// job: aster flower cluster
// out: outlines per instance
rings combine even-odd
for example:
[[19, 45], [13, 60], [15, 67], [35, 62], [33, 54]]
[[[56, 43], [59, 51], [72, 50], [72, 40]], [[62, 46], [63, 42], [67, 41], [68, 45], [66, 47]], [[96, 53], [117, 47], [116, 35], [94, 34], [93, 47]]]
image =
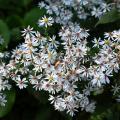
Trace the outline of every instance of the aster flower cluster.
[[[25, 42], [17, 47], [12, 53], [12, 59], [8, 65], [6, 65], [10, 67], [9, 71], [10, 77], [13, 81], [15, 81], [17, 86], [21, 89], [25, 88], [30, 84], [37, 90], [44, 90], [49, 92], [50, 93], [50, 97], [49, 99], [56, 109], [60, 111], [64, 111], [65, 110], [73, 116], [75, 110], [76, 112], [79, 107], [81, 107], [83, 111], [84, 109], [88, 112], [93, 112], [95, 107], [95, 103], [90, 101], [89, 100], [87, 96], [91, 93], [87, 93], [87, 91], [82, 92], [84, 91], [79, 92], [79, 90], [77, 86], [81, 80], [88, 77], [87, 70], [85, 74], [84, 72], [85, 68], [84, 63], [86, 62], [87, 58], [87, 53], [89, 50], [87, 46], [87, 42], [86, 39], [88, 36], [88, 30], [83, 29], [78, 26], [79, 27], [74, 26], [70, 26], [70, 28], [65, 28], [63, 27], [59, 33], [59, 35], [61, 38], [61, 44], [58, 40], [57, 41], [55, 36], [49, 37], [43, 37], [37, 30], [37, 32], [32, 30], [34, 29], [29, 27], [23, 31], [23, 35], [25, 39]], [[58, 50], [60, 43], [62, 47], [63, 45], [63, 50], [62, 50], [58, 52], [59, 48]]]
[[100, 18], [101, 16], [115, 7], [115, 3], [106, 3], [106, 1], [104, 0], [45, 0], [44, 2], [40, 2], [39, 5], [40, 8], [44, 8], [46, 9], [48, 14], [53, 15], [51, 14], [55, 14], [56, 18], [55, 16], [55, 21], [58, 23], [64, 24], [64, 25], [68, 24], [68, 20], [70, 23], [71, 21], [74, 16], [73, 12], [74, 13], [76, 13], [78, 18], [81, 19], [86, 19], [91, 16], [94, 16], [96, 18]]
[[[95, 1], [93, 0], [60, 0], [56, 1], [52, 0], [46, 0], [38, 5], [42, 8], [46, 8], [48, 13], [51, 14], [55, 13], [55, 18], [45, 16], [38, 20], [38, 26], [45, 28], [45, 31], [56, 22], [57, 23], [63, 24], [58, 34], [54, 35], [42, 34], [38, 31], [34, 31], [32, 27], [28, 26], [27, 28], [22, 31], [22, 35], [25, 41], [21, 44], [16, 47], [11, 53], [5, 52], [0, 54], [0, 104], [4, 106], [6, 102], [4, 92], [7, 88], [9, 91], [11, 87], [10, 83], [11, 81], [17, 85], [20, 89], [24, 89], [28, 86], [32, 86], [37, 92], [43, 90], [49, 92], [49, 101], [54, 105], [55, 109], [61, 111], [65, 111], [72, 116], [77, 112], [79, 108], [88, 112], [94, 112], [96, 103], [96, 101], [90, 99], [90, 95], [93, 95], [93, 93], [100, 94], [103, 92], [105, 86], [108, 84], [110, 85], [114, 96], [117, 92], [117, 101], [120, 101], [119, 97], [120, 83], [111, 85], [111, 78], [119, 72], [120, 58], [120, 30], [114, 30], [113, 32], [109, 32], [105, 33], [103, 38], [94, 38], [92, 41], [92, 47], [88, 44], [89, 30], [84, 29], [80, 27], [77, 23], [70, 22], [73, 15], [72, 10], [77, 11], [79, 19], [85, 19], [89, 16], [93, 16], [98, 17], [111, 9], [113, 4], [107, 4], [102, 0]], [[93, 54], [90, 52], [97, 48], [97, 52]], [[93, 12], [85, 11], [86, 9]]]
[[[88, 30], [82, 29], [78, 24], [72, 24], [68, 27], [62, 27], [58, 35], [59, 35], [60, 39], [53, 35], [52, 37], [46, 36], [42, 36], [38, 31], [34, 31], [30, 26], [22, 31], [25, 42], [20, 45], [14, 50], [12, 52], [11, 59], [8, 64], [1, 63], [1, 82], [0, 87], [1, 91], [5, 89], [10, 89], [10, 85], [8, 83], [8, 79], [12, 79], [20, 89], [26, 88], [28, 85], [32, 85], [35, 90], [43, 90], [48, 91], [50, 95], [49, 99], [54, 106], [56, 110], [62, 111], [66, 111], [68, 113], [73, 116], [75, 111], [77, 111], [79, 107], [83, 110], [90, 112], [94, 112], [95, 106], [95, 101], [89, 99], [91, 92], [98, 91], [105, 85], [110, 83], [110, 78], [113, 74], [113, 72], [118, 72], [119, 68], [119, 64], [120, 52], [119, 44], [120, 40], [119, 35], [120, 30], [109, 33], [105, 33], [105, 36], [103, 40], [100, 37], [98, 41], [96, 38], [93, 41], [94, 45], [92, 46], [100, 48], [99, 52], [92, 56], [90, 54], [91, 49], [94, 49], [89, 47], [87, 43], [87, 39], [89, 35]], [[1, 94], [1, 101], [5, 102], [4, 98]], [[47, 24], [46, 21], [44, 25], [46, 28], [46, 25], [51, 26], [51, 24]], [[59, 46], [63, 47], [59, 50]], [[80, 84], [86, 84], [83, 86]]]

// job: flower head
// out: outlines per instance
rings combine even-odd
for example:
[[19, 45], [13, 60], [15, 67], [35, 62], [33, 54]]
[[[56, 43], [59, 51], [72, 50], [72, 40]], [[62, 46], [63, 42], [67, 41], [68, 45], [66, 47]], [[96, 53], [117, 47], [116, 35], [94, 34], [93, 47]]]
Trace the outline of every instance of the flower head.
[[48, 26], [52, 26], [52, 25], [54, 22], [52, 17], [48, 17], [48, 19], [45, 15], [44, 17], [41, 17], [43, 18], [39, 20], [38, 23], [39, 26], [45, 26], [47, 29]]

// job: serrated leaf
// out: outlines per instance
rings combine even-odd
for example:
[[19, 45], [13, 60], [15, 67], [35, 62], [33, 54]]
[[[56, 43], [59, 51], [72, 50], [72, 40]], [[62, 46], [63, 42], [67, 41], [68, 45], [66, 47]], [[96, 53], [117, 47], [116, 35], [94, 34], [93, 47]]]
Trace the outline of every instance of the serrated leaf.
[[97, 23], [96, 26], [98, 26], [100, 24], [104, 24], [114, 22], [120, 19], [120, 12], [119, 14], [118, 10], [114, 9], [110, 11], [103, 15]]
[[2, 46], [2, 49], [6, 48], [9, 42], [10, 38], [10, 34], [7, 24], [2, 20], [0, 20], [0, 34], [4, 39], [5, 42], [4, 43]]
[[15, 101], [15, 91], [13, 90], [7, 91], [9, 90], [5, 91], [5, 93], [4, 93], [6, 96], [7, 102], [5, 106], [0, 106], [0, 118], [3, 117], [8, 114], [11, 110]]

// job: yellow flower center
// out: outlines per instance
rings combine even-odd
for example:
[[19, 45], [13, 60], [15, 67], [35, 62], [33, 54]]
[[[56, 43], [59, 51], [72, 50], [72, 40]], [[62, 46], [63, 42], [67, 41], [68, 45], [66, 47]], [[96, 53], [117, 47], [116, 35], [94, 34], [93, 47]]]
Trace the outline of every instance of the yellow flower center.
[[44, 18], [44, 22], [47, 23], [48, 23], [48, 18]]
[[109, 45], [110, 43], [110, 41], [109, 40], [105, 40], [105, 44]]
[[51, 81], [53, 80], [53, 76], [51, 75], [49, 78], [50, 82]]
[[48, 52], [48, 58], [50, 59], [52, 56], [51, 52]]

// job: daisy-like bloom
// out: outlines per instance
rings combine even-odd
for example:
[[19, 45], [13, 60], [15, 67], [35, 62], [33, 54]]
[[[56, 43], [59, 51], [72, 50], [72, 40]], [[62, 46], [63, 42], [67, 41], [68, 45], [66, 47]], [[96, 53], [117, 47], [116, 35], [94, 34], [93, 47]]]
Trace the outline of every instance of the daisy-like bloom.
[[3, 80], [3, 78], [0, 78], [0, 91], [2, 91], [3, 89], [3, 91], [7, 89], [10, 90], [11, 86], [11, 85], [8, 84], [8, 80]]
[[99, 49], [100, 45], [100, 40], [102, 39], [98, 38], [99, 39], [94, 38], [94, 40], [92, 42], [94, 43], [93, 47], [98, 47]]
[[[76, 46], [77, 49], [75, 50], [76, 51], [76, 56], [80, 56], [81, 58], [84, 58], [85, 55], [87, 55], [87, 51], [88, 50], [87, 47], [85, 45], [78, 44]], [[74, 49], [73, 50], [74, 50]]]
[[56, 74], [50, 73], [48, 74], [47, 74], [45, 79], [47, 79], [49, 81], [57, 81], [58, 77]]
[[89, 35], [88, 31], [90, 30], [82, 29], [82, 27], [80, 31], [82, 40], [83, 38], [87, 38]]
[[106, 38], [110, 40], [110, 39], [113, 40], [114, 38], [113, 37], [113, 33], [111, 32], [107, 32], [104, 34], [105, 38]]
[[30, 39], [31, 36], [34, 36], [32, 35], [36, 32], [34, 32], [32, 27], [28, 26], [27, 28], [22, 31], [22, 36], [25, 36], [25, 39]]
[[41, 26], [45, 26], [47, 29], [48, 26], [52, 26], [52, 25], [54, 22], [52, 17], [48, 17], [48, 19], [45, 15], [44, 18], [43, 16], [41, 20], [40, 18], [38, 22], [39, 28]]
[[117, 30], [114, 31], [112, 32], [113, 36], [115, 40], [115, 41], [120, 42], [120, 30], [115, 31]]
[[98, 17], [99, 18], [102, 14], [102, 12], [100, 8], [93, 7], [92, 13], [91, 11], [92, 16], [95, 16], [97, 18]]
[[107, 12], [111, 10], [113, 4], [108, 4], [104, 2], [105, 3], [101, 3], [101, 6], [100, 6], [103, 12], [103, 13]]
[[73, 0], [63, 0], [63, 3], [68, 6], [71, 6], [69, 5], [73, 4]]
[[111, 82], [110, 81], [106, 75], [104, 73], [100, 72], [98, 72], [94, 73], [93, 77], [94, 76], [92, 80], [93, 81], [91, 81], [93, 86], [96, 85], [99, 87], [101, 87], [103, 83], [104, 84]]
[[21, 89], [28, 87], [27, 86], [27, 84], [28, 80], [27, 82], [26, 78], [21, 79], [21, 76], [19, 74], [16, 78], [15, 82], [18, 83], [16, 85]]
[[53, 37], [49, 39], [50, 43], [50, 45], [49, 43], [50, 48], [57, 48], [59, 44], [58, 40], [57, 42], [56, 40], [56, 36], [53, 36]]
[[39, 76], [34, 75], [30, 75], [29, 78], [30, 83], [34, 85], [35, 84], [39, 84], [37, 83], [41, 80], [42, 76], [43, 75], [37, 75]]
[[45, 53], [43, 57], [42, 55], [43, 59], [46, 59], [44, 60], [48, 61], [48, 63], [54, 63], [55, 60], [57, 56], [57, 52], [53, 50], [51, 51], [48, 50], [46, 55]]

